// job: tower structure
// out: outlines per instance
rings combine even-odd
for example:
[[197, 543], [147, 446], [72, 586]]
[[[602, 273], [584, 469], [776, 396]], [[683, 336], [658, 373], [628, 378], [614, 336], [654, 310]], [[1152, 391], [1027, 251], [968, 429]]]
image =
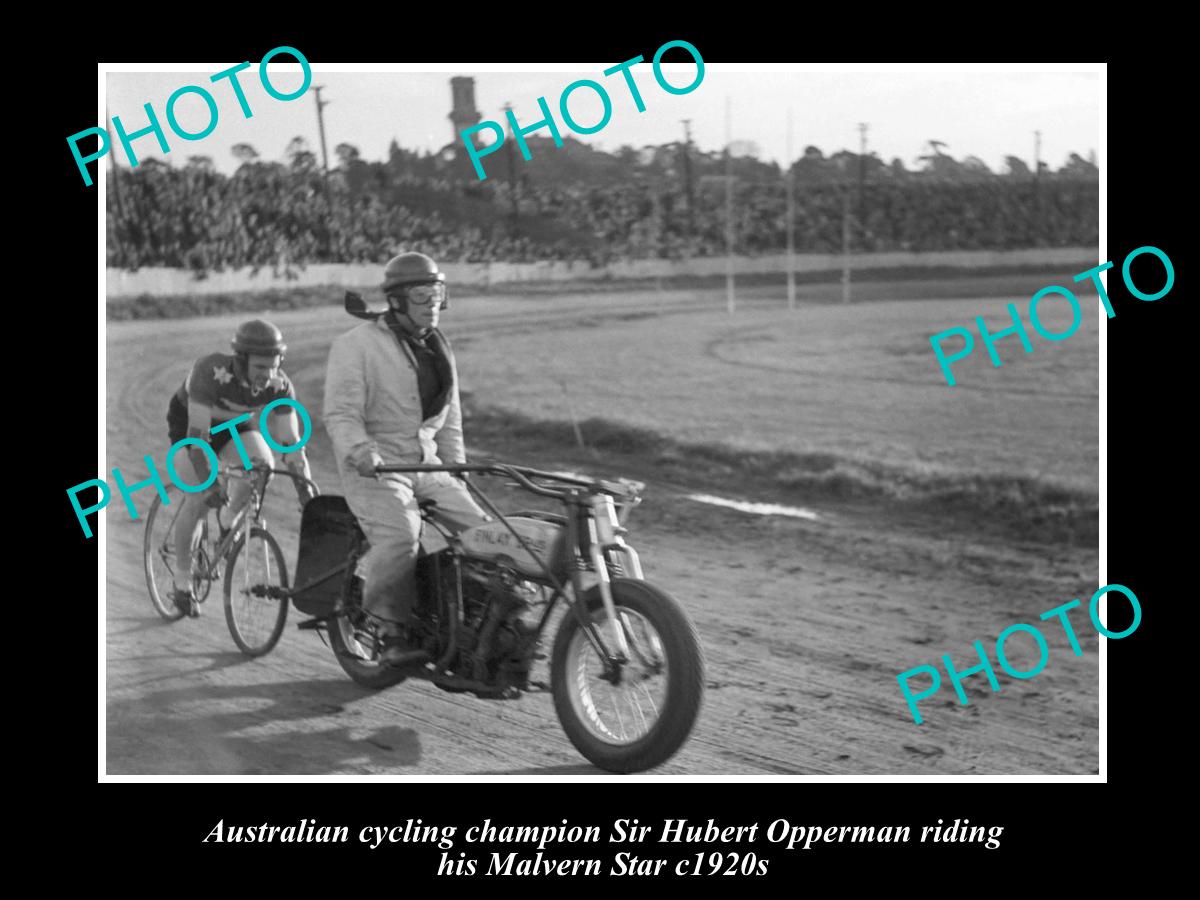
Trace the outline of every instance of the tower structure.
[[475, 105], [474, 88], [474, 77], [451, 77], [452, 109], [448, 116], [452, 124], [453, 131], [451, 141], [456, 144], [459, 140], [462, 130], [478, 124], [482, 117]]

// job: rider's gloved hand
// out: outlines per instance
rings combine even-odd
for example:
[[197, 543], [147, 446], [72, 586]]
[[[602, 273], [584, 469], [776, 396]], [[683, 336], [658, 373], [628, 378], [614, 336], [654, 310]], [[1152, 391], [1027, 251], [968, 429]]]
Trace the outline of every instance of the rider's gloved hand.
[[356, 463], [356, 470], [360, 476], [371, 478], [376, 477], [376, 467], [383, 464], [383, 459], [377, 452], [370, 452], [359, 457]]

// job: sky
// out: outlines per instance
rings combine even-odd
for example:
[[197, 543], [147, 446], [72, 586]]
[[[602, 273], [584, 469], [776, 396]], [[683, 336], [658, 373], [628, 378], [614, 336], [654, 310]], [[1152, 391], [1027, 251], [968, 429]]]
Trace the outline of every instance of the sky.
[[[1071, 152], [1100, 154], [1101, 93], [1105, 77], [1101, 66], [984, 67], [978, 66], [850, 66], [813, 70], [794, 65], [707, 64], [701, 84], [684, 96], [661, 90], [648, 63], [632, 69], [647, 110], [639, 112], [620, 74], [601, 75], [614, 61], [578, 65], [486, 67], [451, 65], [400, 71], [398, 66], [323, 66], [314, 60], [312, 85], [321, 85], [330, 162], [339, 143], [352, 143], [366, 160], [383, 160], [392, 139], [407, 149], [437, 151], [452, 140], [450, 77], [463, 74], [475, 78], [475, 102], [484, 119], [503, 121], [502, 105], [511, 103], [519, 124], [531, 124], [542, 117], [536, 99], [544, 95], [563, 133], [612, 152], [625, 143], [637, 147], [683, 139], [683, 119], [691, 120], [692, 138], [700, 149], [713, 152], [725, 146], [727, 105], [733, 140], [757, 143], [763, 160], [782, 162], [787, 156], [790, 113], [793, 158], [814, 144], [827, 154], [860, 147], [859, 123], [867, 123], [867, 149], [889, 162], [896, 156], [913, 168], [931, 138], [944, 142], [944, 151], [958, 159], [975, 154], [997, 172], [1011, 153], [1032, 166], [1036, 130], [1041, 132], [1041, 159], [1057, 170]], [[281, 160], [291, 138], [302, 135], [319, 154], [315, 93], [311, 88], [296, 100], [281, 102], [265, 93], [255, 62], [238, 77], [254, 117], [246, 120], [228, 83], [210, 84], [209, 77], [233, 62], [174, 71], [117, 71], [120, 65], [107, 66], [105, 103], [109, 116], [119, 116], [128, 132], [148, 124], [142, 104], [153, 104], [172, 151], [162, 155], [152, 135], [133, 143], [140, 158], [157, 157], [181, 166], [190, 155], [206, 155], [225, 173], [238, 166], [229, 148], [245, 141], [267, 159]], [[614, 106], [609, 124], [592, 136], [575, 135], [562, 123], [558, 102], [565, 86], [582, 77], [603, 83]], [[207, 137], [184, 142], [169, 129], [164, 110], [170, 93], [190, 83], [207, 87], [217, 103], [217, 125]], [[186, 94], [175, 108], [181, 126], [199, 132], [210, 118], [199, 95]], [[602, 103], [590, 89], [572, 94], [569, 111], [582, 126], [599, 121]], [[296, 90], [302, 82], [297, 65], [272, 61], [271, 81], [281, 93]], [[664, 77], [681, 87], [695, 78], [694, 64], [664, 65]], [[118, 163], [129, 165], [122, 152], [116, 148]]]

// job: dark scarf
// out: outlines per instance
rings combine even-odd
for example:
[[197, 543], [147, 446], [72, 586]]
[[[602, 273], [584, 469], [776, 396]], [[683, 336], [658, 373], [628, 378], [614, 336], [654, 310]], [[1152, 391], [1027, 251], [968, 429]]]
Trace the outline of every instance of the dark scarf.
[[446, 408], [453, 394], [456, 378], [454, 359], [448, 343], [440, 331], [435, 328], [428, 330], [424, 336], [419, 338], [400, 323], [395, 312], [390, 310], [382, 317], [385, 323], [399, 342], [408, 345], [414, 358], [419, 361], [422, 353], [432, 352], [433, 363], [439, 379], [440, 389], [429, 405], [423, 404], [423, 418], [428, 419], [438, 415]]

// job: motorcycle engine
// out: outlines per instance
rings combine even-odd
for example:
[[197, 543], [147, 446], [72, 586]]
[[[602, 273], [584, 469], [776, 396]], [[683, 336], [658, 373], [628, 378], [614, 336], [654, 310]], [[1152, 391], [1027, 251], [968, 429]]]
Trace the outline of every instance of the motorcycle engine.
[[493, 561], [463, 560], [462, 567], [463, 626], [458, 635], [459, 657], [463, 676], [487, 682], [525, 687], [537, 640], [537, 626], [525, 620], [532, 618], [533, 606], [542, 600], [540, 589], [525, 580], [516, 570]]

